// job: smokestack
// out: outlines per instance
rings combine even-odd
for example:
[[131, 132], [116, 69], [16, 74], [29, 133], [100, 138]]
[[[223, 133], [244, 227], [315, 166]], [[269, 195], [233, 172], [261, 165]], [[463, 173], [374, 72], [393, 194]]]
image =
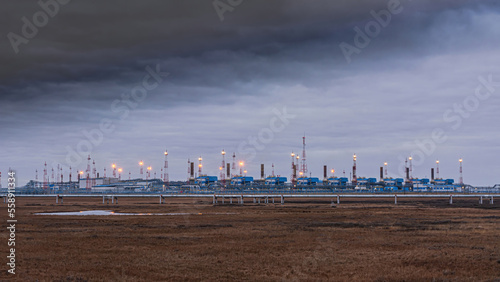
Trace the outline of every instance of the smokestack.
[[261, 164], [261, 179], [264, 179], [265, 177], [264, 168], [264, 164]]
[[356, 167], [356, 163], [357, 157], [355, 153], [353, 156], [353, 166], [352, 179], [351, 181], [353, 185], [357, 185], [357, 180]]
[[80, 173], [76, 174], [78, 175], [78, 183], [80, 180]]
[[409, 176], [409, 169], [410, 168], [406, 167], [406, 180], [408, 183], [410, 179]]
[[99, 172], [97, 172], [97, 178], [99, 178]]
[[193, 178], [194, 178], [194, 162], [191, 162], [190, 165], [190, 177]]
[[431, 182], [434, 182], [434, 178], [435, 180], [434, 175], [434, 168], [431, 168]]
[[327, 165], [324, 165], [324, 170], [323, 168], [324, 175], [324, 179], [327, 179]]
[[383, 175], [384, 177], [384, 168], [382, 167], [380, 167], [380, 181], [382, 182], [384, 178]]
[[292, 178], [293, 180], [297, 179], [297, 165], [295, 164], [293, 164], [293, 176]]
[[227, 174], [226, 174], [229, 179], [231, 177], [230, 170], [230, 163], [227, 163], [226, 165], [227, 169], [225, 170], [227, 170]]

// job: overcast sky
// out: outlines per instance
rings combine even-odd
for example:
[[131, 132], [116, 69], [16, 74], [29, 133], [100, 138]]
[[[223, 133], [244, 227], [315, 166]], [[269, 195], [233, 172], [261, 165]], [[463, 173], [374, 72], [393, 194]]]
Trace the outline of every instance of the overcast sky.
[[323, 165], [336, 169], [336, 175], [351, 173], [353, 152], [358, 154], [358, 176], [378, 177], [379, 167], [389, 162], [389, 176], [400, 177], [405, 157], [414, 156], [414, 177], [430, 177], [430, 169], [440, 159], [440, 177], [459, 179], [459, 158], [464, 158], [464, 182], [476, 185], [500, 184], [499, 106], [500, 98], [500, 6], [498, 1], [441, 0], [433, 1], [305, 1], [213, 1], [69, 1], [65, 4], [48, 0], [47, 12], [35, 1], [4, 1], [0, 23], [0, 135], [2, 186], [6, 186], [6, 176], [9, 166], [17, 171], [20, 186], [34, 178], [37, 169], [41, 180], [44, 161], [51, 167], [59, 165], [85, 171], [88, 149], [100, 174], [106, 166], [109, 176], [112, 162], [138, 178], [138, 161], [142, 160], [160, 175], [164, 150], [168, 148], [170, 180], [187, 179], [187, 159], [195, 160], [202, 155], [205, 173], [218, 176], [222, 149], [244, 161], [249, 174], [260, 178], [260, 164], [264, 163], [268, 175], [274, 162], [276, 174], [290, 177], [290, 152], [302, 153], [302, 135], [307, 137], [307, 164], [312, 175], [322, 178]]

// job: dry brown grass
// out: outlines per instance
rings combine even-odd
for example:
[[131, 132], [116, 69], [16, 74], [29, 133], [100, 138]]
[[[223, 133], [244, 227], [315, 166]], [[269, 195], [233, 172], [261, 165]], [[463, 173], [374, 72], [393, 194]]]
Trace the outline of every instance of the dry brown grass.
[[[458, 200], [452, 207], [444, 200], [403, 200], [396, 207], [388, 200], [375, 202], [370, 200], [344, 201], [336, 208], [330, 207], [329, 201], [318, 200], [306, 201], [297, 200], [289, 201], [283, 206], [276, 204], [211, 206], [211, 200], [194, 200], [170, 199], [168, 204], [159, 205], [157, 199], [120, 199], [118, 205], [103, 205], [99, 199], [82, 199], [66, 198], [64, 204], [56, 204], [54, 199], [18, 198], [17, 219], [17, 269], [15, 277], [19, 280], [93, 281], [105, 280], [136, 281], [181, 280], [326, 280], [352, 281], [437, 280], [483, 281], [500, 280], [500, 205], [478, 204], [476, 200]], [[192, 214], [181, 216], [43, 216], [33, 214], [40, 212], [94, 210], [108, 209], [118, 212], [151, 212], [155, 213], [186, 212]], [[1, 234], [3, 262], [7, 254], [7, 231]], [[7, 210], [1, 213], [4, 231]], [[0, 279], [12, 279], [4, 270]]]

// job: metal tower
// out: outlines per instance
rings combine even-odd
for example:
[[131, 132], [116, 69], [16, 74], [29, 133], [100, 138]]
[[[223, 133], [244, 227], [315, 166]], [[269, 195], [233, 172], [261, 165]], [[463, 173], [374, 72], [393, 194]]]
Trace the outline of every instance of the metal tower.
[[385, 173], [385, 178], [388, 178], [388, 163], [386, 162], [384, 164], [385, 168], [385, 172], [384, 175]]
[[409, 169], [409, 173], [410, 183], [413, 183], [413, 176], [412, 172], [413, 170], [412, 161], [413, 159], [411, 155], [409, 158], [409, 162], [410, 166]]
[[439, 179], [439, 160], [436, 160], [436, 179]]
[[88, 162], [86, 172], [86, 189], [89, 190], [91, 189], [91, 182], [90, 177], [91, 169], [91, 165], [90, 161], [91, 159], [89, 154], [88, 157]]
[[272, 163], [272, 177], [276, 176], [275, 175], [275, 170], [274, 163]]
[[112, 165], [113, 171], [113, 177], [116, 178], [116, 164], [113, 163]]
[[201, 156], [198, 158], [199, 162], [198, 169], [199, 167], [198, 172], [198, 176], [199, 178], [202, 174], [202, 158]]
[[358, 184], [357, 183], [356, 166], [356, 163], [357, 157], [355, 153], [353, 156], [353, 167], [352, 184], [354, 185]]
[[106, 168], [104, 168], [104, 172], [103, 177], [106, 178]]
[[47, 165], [45, 161], [44, 168], [44, 172], [43, 185], [43, 189], [48, 189], [48, 178]]
[[165, 158], [164, 161], [163, 176], [163, 180], [164, 184], [168, 186], [169, 179], [168, 168], [168, 153], [167, 148], [164, 153]]
[[234, 152], [233, 151], [232, 160], [232, 168], [231, 168], [233, 173], [232, 177], [234, 177], [234, 173], [236, 170], [236, 157]]
[[220, 178], [223, 186], [225, 186], [225, 180], [226, 176], [225, 171], [226, 166], [225, 161], [225, 154], [224, 148], [221, 153], [222, 157], [222, 163], [220, 169]]
[[459, 171], [460, 175], [460, 184], [464, 185], [462, 184], [464, 184], [463, 179], [463, 174], [462, 165], [463, 159], [461, 158], [459, 159], [460, 167]]
[[409, 173], [408, 160], [406, 157], [405, 162], [405, 183], [409, 183]]
[[69, 183], [71, 183], [72, 179], [72, 168], [70, 165], [69, 170]]
[[302, 175], [306, 175], [308, 171], [307, 169], [306, 158], [306, 147], [305, 136], [303, 136], [303, 148], [301, 164], [300, 173], [301, 171]]
[[150, 173], [152, 169], [152, 167], [150, 166], [147, 167], [146, 182], [150, 177]]
[[95, 160], [93, 160], [93, 173], [92, 186], [95, 186], [96, 184], [97, 172], [95, 164]]
[[60, 178], [60, 164], [58, 164], [57, 167], [56, 178], [56, 182], [59, 182]]
[[53, 185], [55, 182], [54, 168], [52, 168], [51, 171], [51, 179], [53, 181], [51, 181]]
[[140, 176], [142, 180], [143, 177], [143, 164], [144, 164], [142, 160], [139, 162], [140, 168]]

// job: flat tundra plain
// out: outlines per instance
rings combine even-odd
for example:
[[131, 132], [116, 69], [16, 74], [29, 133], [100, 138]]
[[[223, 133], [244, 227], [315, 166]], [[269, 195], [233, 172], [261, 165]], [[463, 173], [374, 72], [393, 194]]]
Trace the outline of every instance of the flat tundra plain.
[[[0, 275], [1, 280], [38, 281], [113, 281], [206, 280], [339, 281], [421, 281], [496, 281], [500, 281], [500, 204], [478, 203], [477, 199], [457, 199], [451, 206], [446, 199], [399, 199], [397, 205], [390, 199], [345, 199], [333, 208], [329, 199], [287, 199], [286, 204], [255, 204], [248, 199], [245, 205], [225, 204], [212, 205], [212, 199], [168, 199], [166, 204], [159, 204], [157, 199], [137, 198], [120, 199], [118, 204], [103, 204], [100, 198], [64, 198], [64, 204], [56, 204], [54, 198], [16, 198], [16, 275], [7, 274], [8, 237], [7, 226], [7, 206], [3, 202], [4, 212], [0, 212], [3, 226], [0, 239], [3, 270]], [[118, 213], [143, 213], [139, 215], [78, 216], [74, 215], [37, 215], [34, 213], [80, 211], [108, 210]]]

